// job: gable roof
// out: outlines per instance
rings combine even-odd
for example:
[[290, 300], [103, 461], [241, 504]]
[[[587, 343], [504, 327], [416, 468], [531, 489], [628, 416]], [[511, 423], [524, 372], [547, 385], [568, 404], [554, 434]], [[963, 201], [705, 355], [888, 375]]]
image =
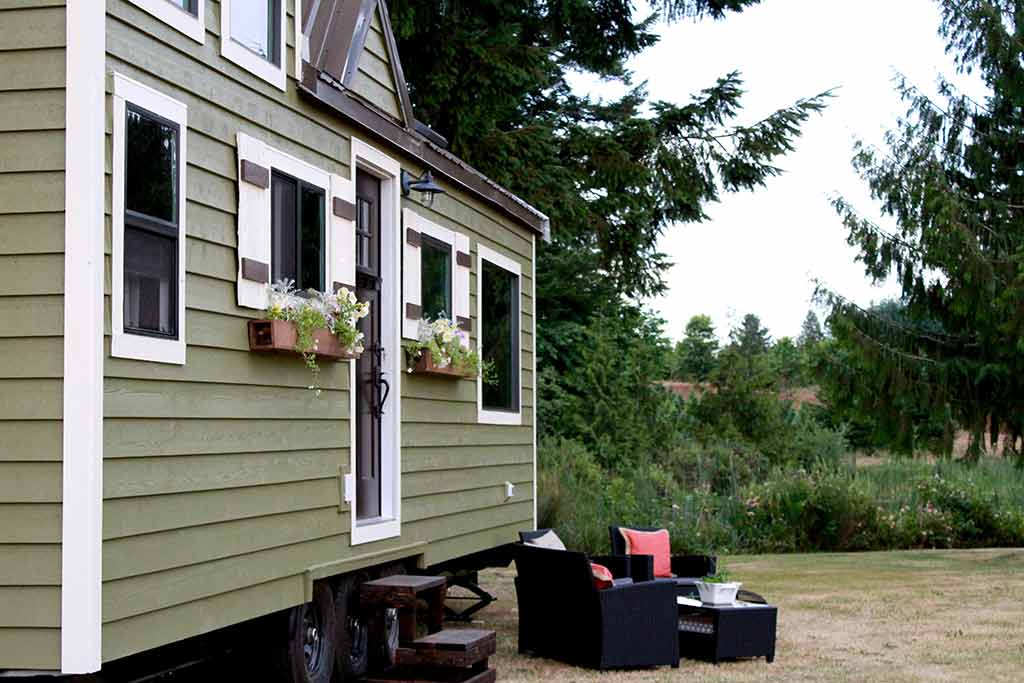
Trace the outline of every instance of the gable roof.
[[[377, 81], [391, 81], [381, 84], [396, 96], [398, 103], [396, 120], [406, 128], [413, 128], [415, 120], [390, 21], [385, 3], [378, 0], [320, 0], [308, 3], [308, 12], [305, 7], [303, 21], [309, 41], [309, 63], [316, 69], [332, 78], [345, 88], [355, 92], [360, 78], [366, 78], [365, 62], [376, 56], [388, 73], [376, 73]], [[367, 45], [368, 38], [379, 36], [383, 39], [384, 55], [377, 55]], [[379, 104], [364, 96], [368, 104], [381, 108]]]
[[[299, 86], [300, 92], [416, 158], [444, 179], [487, 202], [538, 233], [546, 240], [550, 240], [550, 224], [547, 216], [447, 151], [439, 142], [442, 138], [415, 119], [386, 5], [382, 0], [307, 0], [302, 3], [303, 67]], [[395, 101], [394, 106], [386, 100], [393, 94]]]

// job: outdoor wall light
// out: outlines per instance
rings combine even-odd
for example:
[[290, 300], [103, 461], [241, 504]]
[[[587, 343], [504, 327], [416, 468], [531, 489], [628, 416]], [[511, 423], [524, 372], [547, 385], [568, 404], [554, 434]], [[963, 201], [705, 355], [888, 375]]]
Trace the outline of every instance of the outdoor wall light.
[[421, 196], [421, 202], [428, 207], [432, 206], [436, 194], [446, 194], [445, 190], [434, 182], [431, 171], [427, 169], [421, 177], [417, 178], [403, 169], [401, 175], [402, 191], [404, 196], [409, 196], [412, 190], [419, 192]]

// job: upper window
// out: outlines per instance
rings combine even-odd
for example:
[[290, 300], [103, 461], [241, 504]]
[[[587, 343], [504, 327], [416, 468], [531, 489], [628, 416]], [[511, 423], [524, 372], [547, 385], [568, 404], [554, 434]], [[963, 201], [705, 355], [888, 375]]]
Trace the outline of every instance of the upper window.
[[204, 16], [205, 0], [129, 0], [136, 5], [200, 43], [205, 43], [205, 21]]
[[280, 20], [279, 0], [251, 0], [246, 2], [236, 1], [231, 4], [231, 29], [230, 38], [271, 63], [278, 64], [280, 60], [281, 47], [280, 40], [281, 33], [278, 24]]
[[221, 0], [221, 51], [223, 56], [283, 90], [287, 87], [283, 55], [285, 50], [285, 21], [283, 0]]
[[272, 174], [272, 219], [271, 234], [272, 244], [271, 257], [273, 281], [288, 279], [294, 281], [297, 289], [325, 291], [325, 190], [275, 170]]
[[520, 326], [519, 322], [520, 266], [515, 262], [480, 245], [478, 289], [479, 346], [482, 360], [492, 366], [494, 381], [480, 384], [480, 421], [518, 425], [520, 418]]
[[423, 234], [421, 238], [421, 297], [423, 318], [433, 320], [452, 317], [452, 246], [429, 235]]
[[161, 362], [184, 363], [185, 174], [186, 106], [147, 87], [115, 74], [114, 144], [113, 240], [112, 355]]

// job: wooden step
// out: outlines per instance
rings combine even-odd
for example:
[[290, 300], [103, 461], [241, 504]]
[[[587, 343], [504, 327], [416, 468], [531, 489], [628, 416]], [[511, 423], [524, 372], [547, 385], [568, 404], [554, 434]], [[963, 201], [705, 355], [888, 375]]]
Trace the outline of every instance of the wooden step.
[[396, 663], [405, 666], [457, 667], [465, 668], [476, 665], [496, 653], [496, 635], [494, 631], [477, 629], [447, 629], [416, 640], [405, 646], [399, 648], [396, 654]]
[[374, 606], [399, 608], [404, 607], [415, 607], [417, 596], [424, 593], [443, 594], [446, 589], [446, 581], [445, 577], [435, 576], [394, 575], [371, 581], [365, 582], [360, 586], [360, 603], [366, 607]]
[[425, 677], [418, 673], [414, 674], [399, 672], [377, 675], [364, 679], [363, 683], [495, 683], [497, 679], [496, 671], [493, 667], [480, 670], [460, 671], [435, 676]]

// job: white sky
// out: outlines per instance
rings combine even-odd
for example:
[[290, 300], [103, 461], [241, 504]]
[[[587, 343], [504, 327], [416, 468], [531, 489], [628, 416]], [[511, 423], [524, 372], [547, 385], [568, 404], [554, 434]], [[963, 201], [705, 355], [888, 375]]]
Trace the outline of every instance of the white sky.
[[[840, 88], [824, 113], [805, 124], [797, 149], [778, 163], [787, 172], [756, 192], [725, 195], [721, 203], [708, 207], [710, 222], [669, 227], [659, 246], [676, 264], [668, 274], [669, 295], [650, 304], [667, 321], [666, 334], [680, 339], [687, 319], [700, 312], [713, 316], [720, 337], [747, 312], [757, 313], [775, 338], [797, 335], [807, 312], [816, 277], [840, 293], [864, 305], [899, 293], [895, 286], [873, 287], [845, 241], [846, 233], [827, 198], [835, 192], [847, 197], [867, 216], [878, 217], [865, 187], [850, 165], [854, 138], [880, 144], [883, 135], [907, 109], [893, 89], [892, 78], [897, 71], [930, 93], [940, 72], [960, 83], [938, 32], [940, 14], [933, 0], [766, 0], [760, 5], [720, 21], [681, 22], [658, 27], [663, 39], [629, 64], [636, 83], [647, 81], [651, 98], [681, 103], [732, 69], [741, 71], [747, 91], [740, 122], [752, 123], [772, 111], [832, 87]], [[622, 91], [607, 84], [576, 78], [573, 86], [608, 98]]]

